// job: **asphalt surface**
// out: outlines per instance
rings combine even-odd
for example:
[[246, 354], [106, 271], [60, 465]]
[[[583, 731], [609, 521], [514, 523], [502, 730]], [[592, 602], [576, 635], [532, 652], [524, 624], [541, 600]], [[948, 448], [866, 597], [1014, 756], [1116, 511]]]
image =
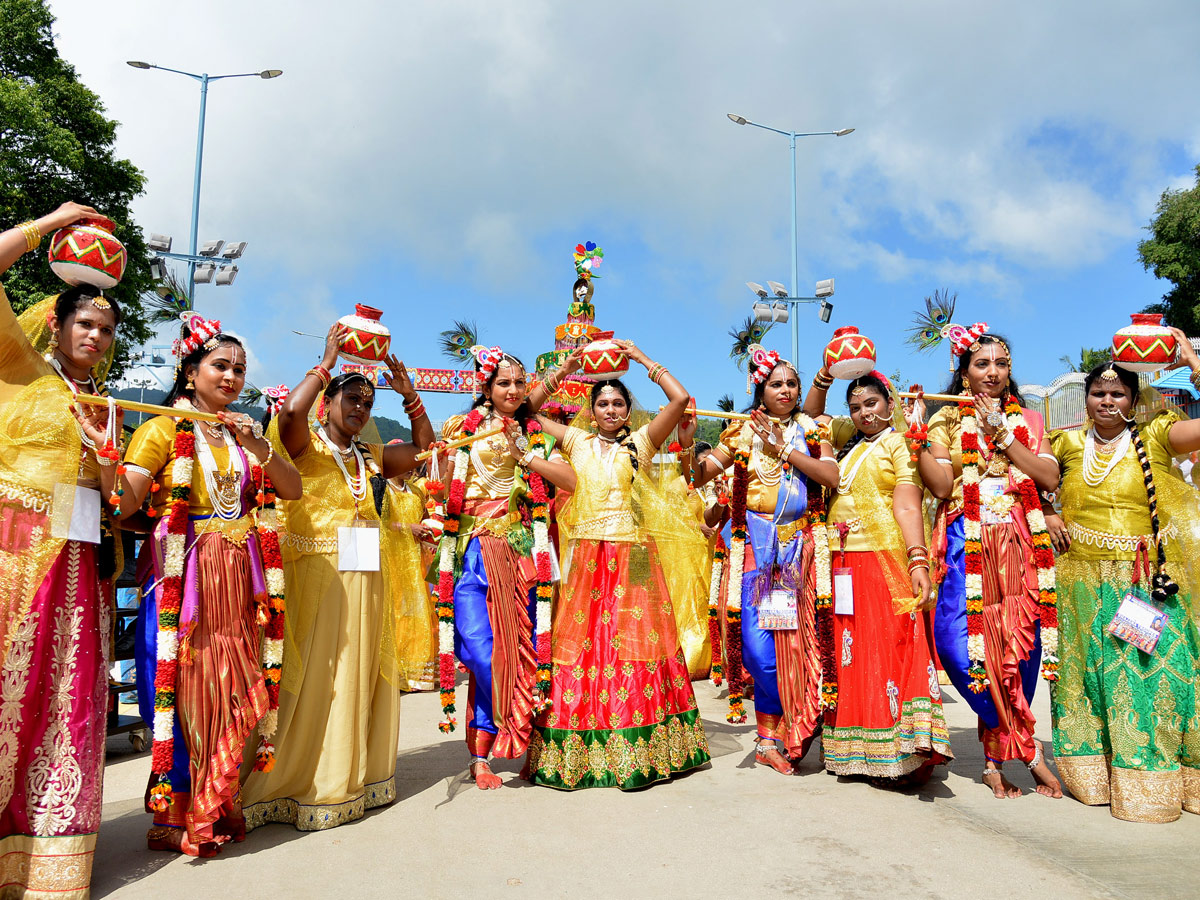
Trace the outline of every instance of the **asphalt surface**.
[[[592, 790], [564, 793], [518, 780], [519, 762], [498, 762], [505, 786], [483, 793], [466, 780], [466, 751], [459, 732], [446, 737], [437, 731], [438, 699], [432, 692], [403, 699], [396, 802], [354, 823], [316, 834], [278, 825], [260, 828], [213, 860], [194, 860], [146, 849], [145, 834], [151, 818], [141, 810], [150, 754], [133, 754], [125, 737], [111, 737], [93, 888], [93, 897], [235, 900], [242, 898], [390, 897], [447, 898], [772, 897], [776, 896], [982, 898], [1022, 896], [1148, 898], [1200, 895], [1200, 817], [1187, 814], [1171, 825], [1137, 825], [1114, 820], [1107, 809], [1035, 795], [1030, 773], [1010, 762], [1009, 777], [1028, 792], [1020, 799], [997, 801], [978, 779], [984, 765], [974, 719], [965, 703], [944, 689], [956, 760], [922, 789], [886, 790], [824, 773], [813, 748], [796, 776], [785, 777], [753, 764], [753, 727], [726, 725], [724, 695], [707, 682], [694, 682], [713, 756], [711, 766], [640, 791]], [[1039, 739], [1050, 746], [1048, 694], [1042, 682], [1035, 703]]]

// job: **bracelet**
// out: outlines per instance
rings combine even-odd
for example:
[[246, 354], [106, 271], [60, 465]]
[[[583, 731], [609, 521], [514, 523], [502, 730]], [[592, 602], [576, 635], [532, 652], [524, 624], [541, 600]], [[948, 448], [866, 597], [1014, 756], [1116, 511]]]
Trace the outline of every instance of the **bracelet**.
[[665, 375], [669, 374], [669, 370], [664, 366], [660, 365], [659, 370], [653, 378], [654, 383], [661, 385], [661, 380]]
[[1005, 431], [1003, 437], [999, 440], [995, 441], [995, 446], [1000, 450], [1005, 450], [1015, 442], [1015, 436], [1012, 432]]
[[40, 244], [43, 237], [37, 225], [33, 220], [29, 220], [18, 225], [18, 229], [23, 233], [26, 243], [26, 253], [35, 250]]
[[915, 546], [908, 548], [907, 554], [910, 559], [916, 556], [920, 556], [924, 558], [928, 558], [928, 550], [925, 546], [915, 545]]
[[405, 401], [404, 406], [405, 413], [412, 419], [420, 418], [426, 414], [426, 409], [420, 397], [417, 397], [413, 402]]
[[323, 389], [327, 389], [332, 379], [331, 375], [327, 369], [320, 365], [316, 365], [306, 372], [306, 376], [310, 374], [315, 375], [322, 384]]
[[1193, 370], [1189, 376], [1189, 380], [1193, 387], [1198, 391], [1200, 391], [1200, 372]]
[[547, 392], [551, 394], [556, 393], [559, 389], [561, 385], [561, 368], [557, 368], [547, 376], [544, 381], [544, 386]]
[[813, 377], [812, 386], [817, 389], [823, 391], [827, 391], [834, 384], [834, 380], [832, 377], [822, 378], [819, 373]]
[[929, 559], [919, 558], [909, 562], [908, 567], [908, 573], [911, 575], [916, 569], [923, 568], [927, 570], [929, 569]]
[[648, 370], [648, 379], [657, 384], [662, 372], [665, 371], [665, 367], [658, 363], [656, 363]]
[[535, 449], [529, 448], [525, 453], [517, 462], [518, 466], [524, 469], [528, 469], [535, 455]]

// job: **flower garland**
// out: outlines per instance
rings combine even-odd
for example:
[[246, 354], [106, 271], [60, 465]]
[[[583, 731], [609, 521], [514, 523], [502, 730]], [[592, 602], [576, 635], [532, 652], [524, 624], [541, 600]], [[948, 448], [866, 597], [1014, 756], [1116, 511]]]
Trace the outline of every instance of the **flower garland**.
[[724, 562], [727, 556], [727, 551], [723, 541], [719, 536], [714, 550], [710, 583], [708, 618], [711, 652], [711, 682], [717, 687], [722, 686], [724, 678], [723, 656], [724, 652], [721, 637], [721, 625], [719, 613], [720, 585]]
[[[550, 707], [552, 666], [551, 661], [551, 610], [553, 594], [553, 580], [550, 550], [548, 500], [544, 477], [528, 468], [524, 474], [532, 504], [531, 517], [534, 542], [533, 553], [537, 576], [535, 629], [537, 662], [535, 712], [540, 712]], [[530, 449], [542, 450], [547, 442], [538, 420], [532, 417], [526, 423]]]
[[918, 461], [921, 450], [929, 448], [930, 444], [928, 436], [928, 426], [922, 422], [914, 422], [906, 432], [904, 436], [908, 440], [910, 447], [910, 459], [914, 462]]
[[[990, 683], [986, 669], [983, 629], [983, 568], [980, 482], [982, 454], [976, 412], [972, 399], [959, 402], [962, 425], [961, 444], [962, 448], [965, 582], [970, 690], [977, 693], [985, 691]], [[1043, 649], [1042, 676], [1047, 681], [1057, 681], [1058, 620], [1053, 551], [1035, 483], [1018, 467], [1010, 465], [1008, 471], [1019, 496], [1033, 543], [1033, 562], [1037, 573]], [[1005, 406], [1008, 428], [1015, 439], [1033, 451], [1032, 439], [1018, 403], [1010, 396]]]
[[262, 465], [257, 464], [252, 467], [252, 479], [256, 489], [256, 502], [259, 507], [257, 527], [260, 552], [268, 595], [266, 610], [260, 609], [258, 619], [264, 630], [261, 654], [261, 665], [268, 697], [268, 709], [258, 726], [260, 738], [256, 752], [255, 769], [270, 773], [275, 763], [275, 748], [269, 739], [274, 736], [277, 728], [280, 685], [283, 660], [285, 628], [285, 580], [278, 533], [278, 514], [276, 508], [276, 492]]
[[731, 511], [731, 544], [728, 559], [729, 572], [726, 602], [726, 623], [725, 644], [729, 700], [728, 723], [741, 724], [747, 720], [743, 702], [745, 682], [742, 660], [741, 617], [741, 601], [747, 534], [747, 515], [746, 506], [749, 475], [748, 468], [750, 455], [748, 449], [738, 448], [734, 454], [733, 497]]
[[[837, 706], [839, 692], [834, 642], [834, 625], [831, 553], [826, 533], [827, 513], [824, 491], [818, 483], [809, 478], [808, 487], [807, 512], [811, 523], [814, 547], [814, 565], [817, 623], [817, 638], [822, 670], [821, 701], [823, 707], [831, 709]], [[828, 429], [823, 426], [805, 437], [810, 456], [819, 460], [821, 440], [829, 440]]]
[[179, 644], [178, 633], [181, 608], [190, 494], [194, 465], [195, 438], [193, 420], [182, 418], [176, 423], [173, 452], [171, 500], [164, 557], [164, 577], [161, 584], [158, 613], [157, 662], [154, 709], [152, 728], [152, 774], [158, 775], [158, 780], [150, 792], [147, 806], [153, 811], [164, 812], [170, 807], [172, 792], [169, 774], [173, 764], [173, 736]]

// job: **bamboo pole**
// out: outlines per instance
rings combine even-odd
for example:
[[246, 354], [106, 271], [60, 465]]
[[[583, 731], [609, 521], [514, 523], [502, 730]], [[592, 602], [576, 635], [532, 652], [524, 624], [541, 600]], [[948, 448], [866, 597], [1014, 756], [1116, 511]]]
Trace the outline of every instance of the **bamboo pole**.
[[902, 398], [907, 399], [914, 399], [919, 396], [925, 400], [937, 402], [954, 402], [956, 403], [972, 399], [967, 395], [951, 395], [927, 392], [919, 394], [917, 392], [905, 391], [897, 391], [898, 395]]
[[466, 446], [476, 441], [498, 435], [504, 433], [505, 428], [502, 426], [491, 430], [480, 432], [451, 441], [437, 451], [431, 450], [426, 450], [418, 454], [416, 458], [419, 462], [432, 457], [434, 453]]
[[[751, 418], [750, 414], [699, 409], [687, 408], [684, 412], [684, 416], [691, 415], [718, 418], [739, 421], [747, 421]], [[660, 406], [660, 412], [667, 407]]]
[[[199, 411], [168, 407], [117, 398], [111, 398], [114, 404], [128, 410], [178, 418], [183, 418], [220, 423], [222, 421], [216, 414]], [[94, 406], [108, 406], [110, 398], [87, 394], [79, 394], [74, 399], [78, 402]]]

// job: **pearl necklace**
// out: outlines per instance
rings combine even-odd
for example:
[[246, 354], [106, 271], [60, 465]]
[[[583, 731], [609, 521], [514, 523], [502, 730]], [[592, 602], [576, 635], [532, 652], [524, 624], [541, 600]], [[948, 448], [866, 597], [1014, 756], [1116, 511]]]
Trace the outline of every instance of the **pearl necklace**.
[[[1131, 431], [1126, 427], [1119, 436], [1109, 441], [1100, 440], [1093, 425], [1085, 439], [1083, 469], [1083, 480], [1089, 487], [1097, 487], [1101, 485], [1125, 456], [1131, 443]], [[1111, 455], [1105, 463], [1101, 458], [1105, 451], [1097, 448], [1098, 443], [1103, 447], [1111, 447]]]
[[750, 467], [761, 484], [766, 487], [774, 487], [781, 483], [784, 458], [790, 453], [792, 440], [798, 427], [797, 423], [793, 421], [784, 428], [781, 439], [781, 452], [779, 458], [771, 457], [764, 452], [764, 443], [761, 437], [755, 432], [751, 445], [751, 452]]
[[[352, 439], [349, 449], [344, 451], [337, 447], [328, 436], [323, 426], [318, 425], [317, 433], [322, 442], [329, 448], [356, 505], [365, 500], [368, 480], [366, 473], [366, 463], [356, 443]], [[343, 460], [352, 456], [355, 461], [355, 475], [351, 476]]]
[[[881, 438], [894, 430], [894, 426], [889, 426], [875, 435], [865, 439], [866, 449], [858, 455], [856, 459], [849, 466], [847, 471], [841, 471], [843, 465], [839, 464], [839, 474], [838, 493], [844, 495], [849, 494], [860, 469], [871, 454], [882, 442]], [[851, 457], [856, 453], [858, 447], [851, 451]], [[849, 464], [851, 460], [847, 459], [842, 462]]]
[[196, 457], [199, 462], [214, 513], [218, 518], [229, 520], [240, 518], [242, 511], [241, 489], [244, 471], [242, 455], [232, 435], [221, 425], [220, 429], [229, 455], [230, 464], [229, 471], [221, 472], [216, 463], [213, 451], [207, 440], [195, 440]]
[[[492, 451], [495, 469], [499, 470], [503, 467], [506, 456], [506, 447], [497, 450], [494, 438], [483, 441], [476, 441], [471, 444], [470, 452], [471, 464], [470, 475], [477, 475], [488, 491], [498, 496], [507, 497], [511, 495], [515, 482], [515, 460], [506, 477], [495, 474], [484, 462], [481, 452], [481, 444], [487, 444]], [[476, 432], [484, 431], [494, 418], [490, 413], [481, 420]]]

